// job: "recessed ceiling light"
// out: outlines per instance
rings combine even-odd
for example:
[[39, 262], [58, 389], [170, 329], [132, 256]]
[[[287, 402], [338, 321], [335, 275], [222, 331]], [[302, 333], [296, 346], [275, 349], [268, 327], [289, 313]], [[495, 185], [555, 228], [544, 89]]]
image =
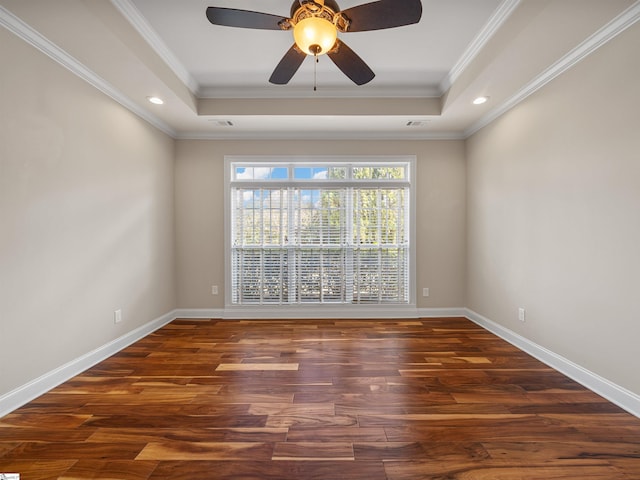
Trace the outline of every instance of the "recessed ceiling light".
[[165, 103], [164, 102], [161, 98], [154, 96], [149, 96], [151, 97], [147, 97], [148, 101], [152, 103], [157, 105], [161, 105]]
[[480, 105], [487, 102], [489, 98], [490, 97], [485, 96], [481, 96], [474, 99], [472, 103], [475, 105]]

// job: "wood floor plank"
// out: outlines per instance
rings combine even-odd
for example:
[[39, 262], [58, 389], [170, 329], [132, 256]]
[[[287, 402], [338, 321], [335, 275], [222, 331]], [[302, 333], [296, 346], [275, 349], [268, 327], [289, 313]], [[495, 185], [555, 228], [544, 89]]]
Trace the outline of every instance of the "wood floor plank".
[[67, 470], [63, 475], [58, 477], [58, 480], [112, 479], [147, 480], [156, 468], [159, 462], [151, 461], [130, 460], [128, 461], [80, 460]]
[[586, 441], [569, 443], [561, 442], [521, 442], [499, 443], [486, 442], [482, 445], [493, 458], [511, 462], [530, 462], [534, 460], [540, 462], [550, 462], [563, 459], [563, 460], [576, 459], [581, 461], [588, 459], [599, 461], [606, 459], [616, 459], [623, 458], [640, 462], [640, 443], [632, 442], [598, 442]]
[[287, 428], [187, 428], [183, 429], [171, 428], [99, 428], [85, 441], [104, 443], [123, 442], [130, 443], [147, 442], [169, 442], [173, 441], [200, 442], [269, 442], [273, 443], [285, 441], [289, 432]]
[[332, 416], [336, 413], [333, 403], [326, 403], [321, 403], [255, 403], [251, 404], [248, 413], [252, 415], [285, 416], [305, 415], [309, 414], [313, 415]]
[[520, 466], [496, 465], [485, 465], [483, 462], [454, 466], [433, 462], [386, 462], [385, 467], [388, 480], [415, 480], [436, 479], [459, 480], [563, 480], [575, 479], [588, 480], [628, 480], [624, 473], [610, 465], [560, 465], [556, 466], [542, 465], [524, 465]]
[[0, 420], [0, 471], [21, 473], [22, 479], [217, 480], [235, 479], [276, 480], [542, 480], [640, 480], [640, 420], [462, 317], [407, 320], [278, 319], [233, 321], [181, 319], [172, 322]]
[[383, 462], [395, 460], [419, 460], [425, 458], [426, 453], [422, 445], [417, 442], [390, 442], [377, 442], [355, 443], [353, 447], [355, 460], [378, 460]]
[[[164, 404], [160, 407], [163, 414], [171, 416], [172, 415], [194, 416], [205, 415], [247, 415], [251, 404], [247, 403], [211, 403], [211, 396], [208, 397], [208, 402], [204, 396], [198, 396], [189, 403], [184, 404], [179, 402], [168, 404]], [[89, 412], [96, 416], [129, 415], [133, 412], [138, 416], [157, 416], [159, 411], [159, 405], [152, 402], [146, 405], [115, 404], [97, 404], [93, 403], [83, 406], [78, 409], [79, 412]]]
[[210, 480], [214, 478], [218, 480], [335, 480], [387, 480], [383, 464], [379, 462], [360, 462], [348, 461], [335, 463], [324, 461], [287, 461], [281, 460], [268, 462], [252, 461], [203, 461], [186, 462], [162, 461], [148, 480]]
[[27, 460], [20, 460], [0, 458], [0, 471], [4, 473], [17, 473], [21, 474], [21, 478], [32, 480], [47, 480], [56, 479], [64, 475], [77, 461], [76, 459], [70, 460], [35, 460], [31, 459]]
[[119, 460], [133, 460], [146, 445], [142, 443], [102, 443], [80, 442], [23, 442], [17, 447], [5, 454], [3, 459], [16, 459], [21, 460], [28, 459], [36, 461], [44, 459], [103, 459], [107, 458]]
[[333, 415], [333, 416], [309, 414], [302, 414], [300, 415], [292, 415], [270, 416], [267, 420], [266, 426], [271, 428], [286, 427], [317, 427], [317, 428], [354, 426], [358, 425], [358, 420], [356, 416], [342, 415]]
[[142, 416], [131, 413], [127, 415], [96, 416], [92, 419], [87, 421], [86, 425], [91, 427], [114, 428], [128, 428], [132, 427], [141, 428], [172, 428], [179, 429], [186, 425], [203, 428], [210, 427], [264, 427], [268, 417], [265, 415], [162, 415], [158, 414], [153, 416], [149, 415]]
[[370, 422], [359, 421], [361, 425], [385, 425], [385, 431], [389, 441], [410, 441], [418, 436], [422, 441], [439, 442], [453, 442], [461, 440], [476, 442], [486, 442], [503, 440], [512, 441], [552, 442], [560, 438], [573, 442], [580, 442], [588, 440], [588, 436], [578, 431], [573, 425], [561, 422], [555, 422], [536, 416], [451, 415], [438, 418], [432, 415], [432, 420], [421, 420], [402, 422], [400, 418], [388, 418], [372, 417]]
[[333, 462], [335, 461], [354, 460], [354, 453], [353, 444], [348, 442], [298, 442], [288, 441], [275, 444], [272, 460], [278, 461], [285, 460], [303, 461], [308, 460], [320, 460]]
[[90, 415], [45, 414], [36, 414], [12, 413], [0, 419], [0, 427], [32, 427], [45, 428], [49, 427], [64, 428], [71, 428], [78, 427], [86, 422], [90, 417]]
[[179, 460], [183, 461], [200, 460], [271, 460], [273, 452], [273, 445], [268, 443], [254, 442], [174, 442], [149, 442], [137, 456], [135, 460]]
[[215, 370], [218, 371], [252, 371], [274, 370], [276, 371], [285, 370], [297, 371], [300, 366], [296, 363], [237, 363], [239, 364], [231, 363], [224, 363], [218, 365]]
[[86, 428], [66, 428], [35, 427], [31, 428], [0, 428], [0, 458], [3, 449], [3, 445], [7, 445], [8, 442], [54, 442], [80, 442], [87, 441], [94, 433], [96, 429]]
[[321, 428], [299, 428], [293, 427], [288, 429], [287, 441], [299, 442], [304, 441], [318, 441], [322, 442], [326, 441], [331, 442], [339, 441], [356, 442], [387, 442], [386, 432], [383, 428], [364, 428], [356, 426], [346, 426], [344, 427], [336, 426]]

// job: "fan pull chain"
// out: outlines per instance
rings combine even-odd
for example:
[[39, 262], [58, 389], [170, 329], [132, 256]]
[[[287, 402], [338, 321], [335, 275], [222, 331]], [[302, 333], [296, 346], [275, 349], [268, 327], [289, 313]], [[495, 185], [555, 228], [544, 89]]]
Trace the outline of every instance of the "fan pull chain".
[[317, 65], [319, 61], [318, 55], [316, 53], [314, 56], [314, 91], [317, 91]]

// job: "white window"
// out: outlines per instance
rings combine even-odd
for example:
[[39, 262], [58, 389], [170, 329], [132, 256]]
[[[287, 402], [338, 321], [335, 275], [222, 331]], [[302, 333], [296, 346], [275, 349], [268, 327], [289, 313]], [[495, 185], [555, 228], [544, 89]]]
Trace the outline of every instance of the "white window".
[[299, 304], [408, 304], [411, 300], [410, 290], [411, 266], [411, 172], [414, 161], [410, 158], [329, 159], [325, 158], [304, 161], [232, 157], [227, 159], [229, 207], [229, 247], [230, 301], [232, 305]]

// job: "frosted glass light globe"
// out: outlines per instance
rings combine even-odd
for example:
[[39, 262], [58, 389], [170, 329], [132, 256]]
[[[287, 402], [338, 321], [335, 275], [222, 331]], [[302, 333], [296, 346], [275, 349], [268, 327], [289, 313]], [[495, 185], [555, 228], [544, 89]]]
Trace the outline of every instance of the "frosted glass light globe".
[[293, 33], [295, 42], [300, 49], [305, 53], [309, 55], [320, 55], [328, 53], [334, 47], [337, 37], [337, 31], [335, 26], [326, 19], [317, 17], [309, 17], [300, 21], [294, 26]]

